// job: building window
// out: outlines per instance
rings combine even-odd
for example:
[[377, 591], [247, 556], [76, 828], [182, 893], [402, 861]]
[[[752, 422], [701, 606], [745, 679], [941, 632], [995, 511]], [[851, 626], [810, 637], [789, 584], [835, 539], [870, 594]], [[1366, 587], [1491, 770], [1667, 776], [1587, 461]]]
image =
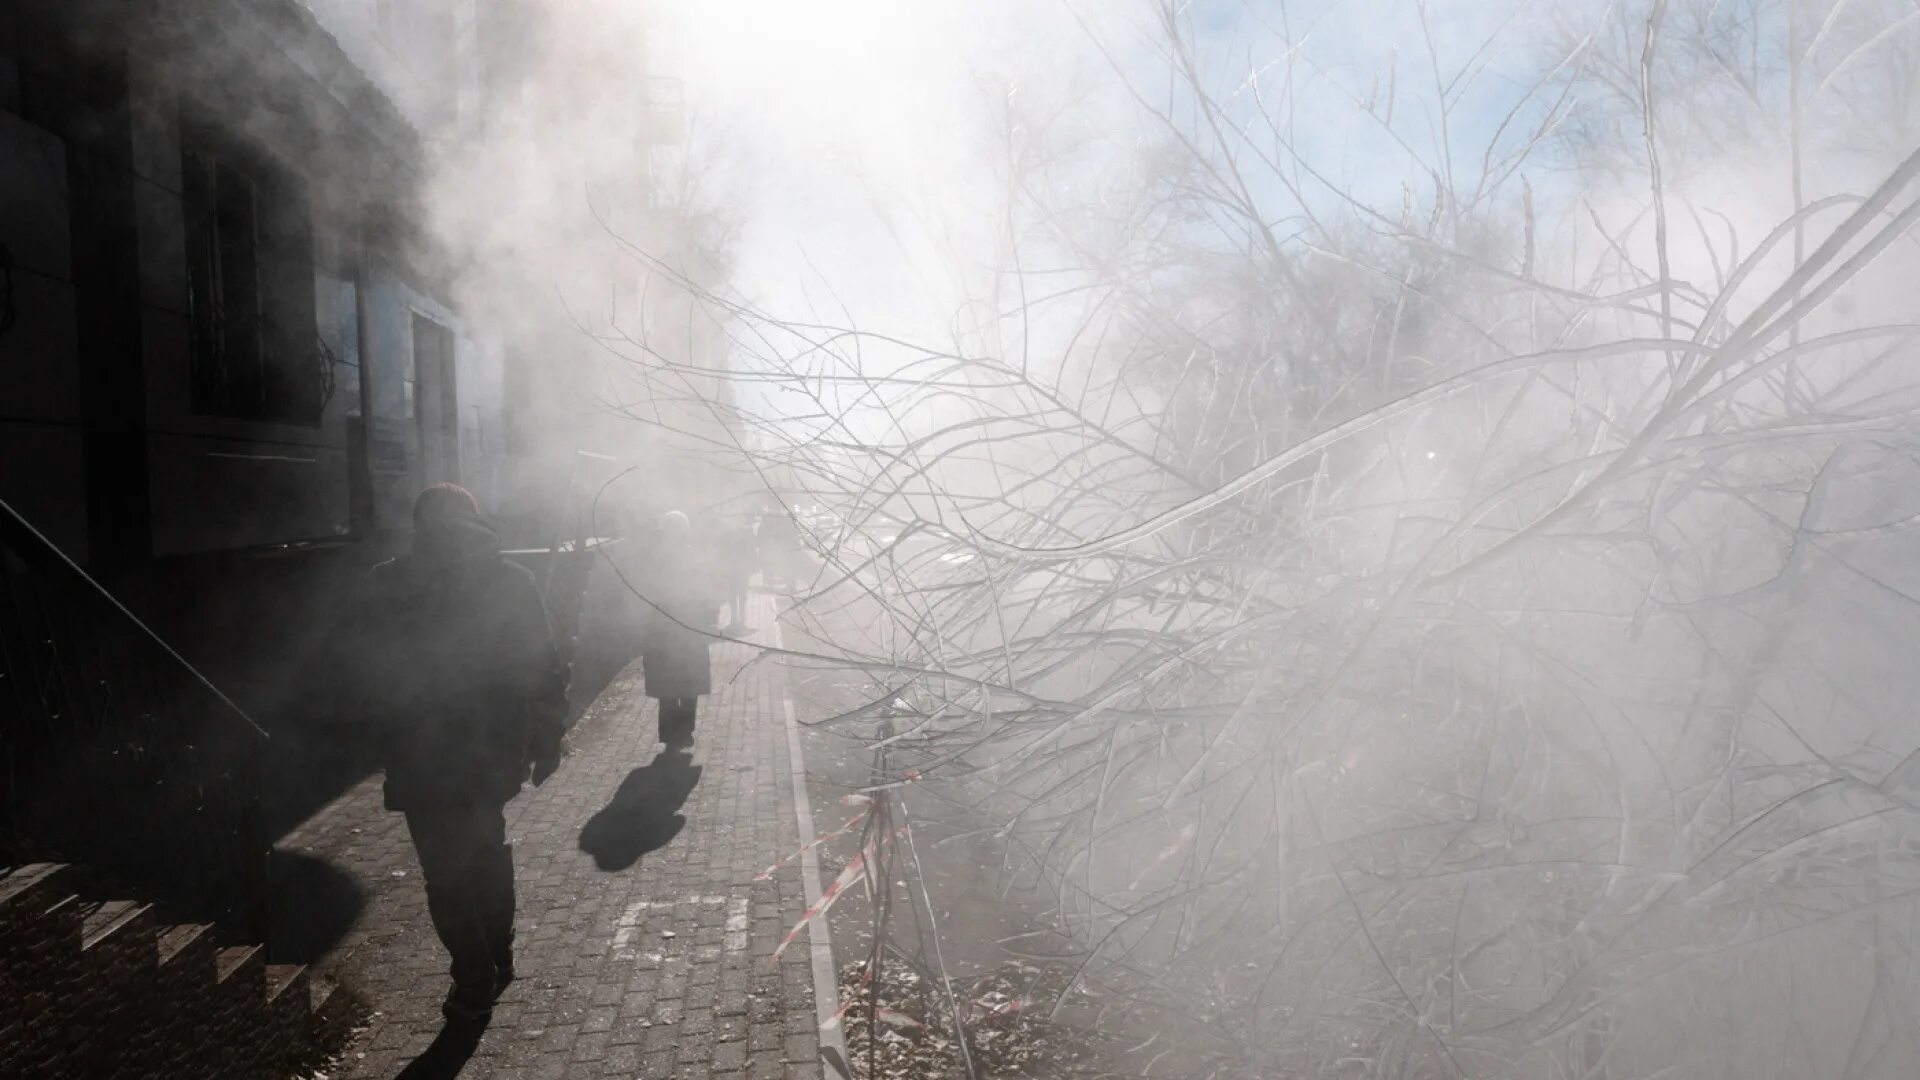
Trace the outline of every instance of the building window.
[[195, 413], [247, 420], [311, 424], [319, 422], [331, 374], [316, 329], [310, 226], [303, 200], [292, 185], [242, 155], [216, 152], [203, 143], [190, 145], [183, 155], [190, 313], [192, 333], [191, 378]]
[[413, 411], [423, 463], [430, 481], [459, 481], [459, 423], [455, 360], [455, 340], [451, 329], [416, 313], [411, 321], [414, 368], [413, 393]]
[[189, 226], [189, 282], [193, 337], [193, 404], [196, 412], [229, 415], [244, 413], [246, 404], [259, 397], [260, 329], [256, 192], [250, 178], [206, 155], [189, 150], [186, 161]]

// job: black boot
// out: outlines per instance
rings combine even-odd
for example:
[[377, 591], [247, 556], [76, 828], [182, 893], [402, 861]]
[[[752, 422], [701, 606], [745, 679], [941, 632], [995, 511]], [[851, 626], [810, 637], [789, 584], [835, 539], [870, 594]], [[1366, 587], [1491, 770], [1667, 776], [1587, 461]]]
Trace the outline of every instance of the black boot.
[[493, 1006], [498, 994], [493, 986], [456, 982], [443, 1002], [442, 1013], [450, 1021], [461, 1023], [477, 1023], [487, 1020], [491, 1015]]
[[659, 740], [669, 748], [690, 747], [693, 743], [697, 698], [661, 699], [659, 710]]

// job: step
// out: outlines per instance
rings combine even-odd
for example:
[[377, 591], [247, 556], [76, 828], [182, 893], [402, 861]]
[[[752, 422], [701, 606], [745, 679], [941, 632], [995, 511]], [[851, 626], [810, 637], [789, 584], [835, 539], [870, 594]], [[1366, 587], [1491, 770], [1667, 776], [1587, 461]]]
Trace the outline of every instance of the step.
[[68, 989], [77, 1008], [67, 1015], [72, 1068], [78, 1074], [106, 1076], [123, 1067], [159, 1032], [154, 1028], [158, 967], [155, 943], [157, 932], [150, 905], [122, 899], [86, 903], [81, 923], [79, 963], [74, 968], [80, 981]]
[[193, 1077], [282, 1077], [309, 1069], [348, 1038], [366, 1010], [344, 986], [304, 965], [270, 964], [261, 945], [223, 946], [217, 926], [205, 923], [161, 924], [157, 907], [130, 899], [99, 900], [76, 883], [78, 873], [61, 864], [39, 863], [0, 869], [0, 1076]]
[[15, 867], [0, 876], [0, 919], [10, 918], [14, 912], [51, 898], [49, 894], [64, 889], [72, 875], [67, 865], [58, 863], [32, 863]]
[[310, 969], [298, 964], [272, 964], [265, 967], [265, 998], [269, 1021], [258, 1030], [258, 1045], [249, 1063], [254, 1074], [264, 1076], [285, 1076], [309, 1057], [314, 1045], [311, 1017]]
[[83, 952], [94, 951], [103, 947], [113, 947], [126, 938], [137, 936], [153, 927], [145, 918], [151, 906], [127, 900], [105, 901], [82, 919], [81, 948]]
[[228, 984], [250, 980], [259, 981], [264, 975], [264, 951], [260, 945], [241, 945], [221, 948], [217, 951], [215, 969], [217, 983]]
[[251, 1075], [264, 1046], [271, 1038], [271, 1018], [265, 995], [265, 951], [260, 945], [222, 947], [215, 956], [215, 982], [201, 1031], [203, 1044], [215, 1052], [208, 1070], [212, 1075], [240, 1077]]
[[190, 923], [165, 927], [158, 933], [155, 947], [160, 1005], [153, 1020], [156, 1031], [139, 1056], [144, 1076], [188, 1076], [205, 1067], [200, 1056], [213, 1020], [213, 993], [219, 945], [212, 924]]
[[85, 1036], [78, 1028], [88, 1015], [83, 999], [90, 980], [80, 952], [84, 923], [100, 906], [66, 891], [67, 879], [63, 877], [24, 888], [7, 905], [19, 914], [7, 927], [10, 954], [0, 976], [0, 1026], [18, 1026], [19, 1038], [0, 1052], [0, 1072], [28, 1075], [86, 1075], [91, 1066], [84, 1060]]
[[310, 1004], [310, 1011], [317, 1021], [328, 1014], [329, 1010], [337, 1007], [336, 996], [344, 995], [345, 991], [337, 982], [323, 975], [317, 975], [309, 982]]
[[[276, 1002], [291, 989], [296, 991], [308, 988], [308, 970], [305, 965], [295, 964], [268, 964], [265, 971], [266, 999], [270, 1002]], [[307, 1005], [303, 1001], [302, 1006], [303, 1012]], [[300, 995], [296, 992], [293, 996], [297, 999]]]
[[77, 947], [77, 907], [63, 902], [71, 899], [69, 871], [63, 864], [37, 863], [13, 867], [0, 877], [0, 1041], [0, 1076], [15, 1071], [26, 1042], [43, 1040], [49, 1026], [47, 1019], [58, 1000], [59, 989], [52, 984]]
[[49, 940], [64, 953], [78, 953], [84, 919], [91, 909], [78, 895], [67, 894], [47, 901], [45, 905], [28, 925], [32, 928], [29, 932], [44, 940]]
[[190, 924], [176, 925], [168, 928], [158, 935], [157, 946], [158, 962], [162, 968], [190, 965], [202, 959], [211, 964], [216, 952], [212, 924]]
[[70, 875], [64, 865], [42, 863], [17, 868], [0, 879], [0, 988], [16, 993], [27, 988], [9, 985], [8, 973], [17, 974], [43, 960], [64, 955], [76, 947], [81, 913], [80, 902], [70, 889]]
[[353, 1028], [361, 1022], [366, 1012], [365, 1006], [342, 984], [327, 976], [317, 976], [310, 982], [312, 1027], [317, 1044], [323, 1047], [334, 1047], [343, 1042]]

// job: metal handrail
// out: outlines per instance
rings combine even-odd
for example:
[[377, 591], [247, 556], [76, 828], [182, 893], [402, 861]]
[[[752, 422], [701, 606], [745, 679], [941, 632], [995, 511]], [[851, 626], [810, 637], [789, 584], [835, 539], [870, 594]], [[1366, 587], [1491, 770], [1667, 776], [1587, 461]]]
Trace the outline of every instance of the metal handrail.
[[0, 545], [19, 553], [22, 549], [42, 552], [86, 584], [229, 709], [236, 716], [262, 738], [270, 738], [269, 734], [210, 680], [145, 623], [1, 497], [0, 499]]
[[258, 940], [266, 931], [268, 844], [262, 810], [261, 763], [268, 735], [240, 706], [12, 507], [0, 501], [0, 858], [71, 861], [187, 919], [215, 920], [228, 932]]

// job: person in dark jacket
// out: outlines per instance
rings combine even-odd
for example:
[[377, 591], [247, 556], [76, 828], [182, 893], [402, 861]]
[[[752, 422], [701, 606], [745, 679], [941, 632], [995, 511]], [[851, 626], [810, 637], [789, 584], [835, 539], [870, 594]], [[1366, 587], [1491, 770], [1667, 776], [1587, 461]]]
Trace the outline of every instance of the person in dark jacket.
[[794, 583], [797, 577], [793, 555], [799, 544], [798, 532], [782, 509], [782, 513], [763, 513], [756, 531], [756, 543], [764, 578], [769, 586], [785, 587]]
[[729, 621], [725, 629], [731, 634], [742, 634], [752, 629], [747, 619], [750, 581], [756, 570], [758, 554], [754, 529], [750, 523], [742, 521], [727, 525], [720, 538], [721, 572], [728, 603]]
[[386, 808], [404, 813], [420, 864], [432, 922], [451, 959], [452, 989], [443, 1008], [451, 1019], [480, 1019], [513, 977], [514, 895], [512, 851], [505, 835], [504, 808], [528, 778], [540, 785], [557, 767], [567, 709], [566, 678], [532, 574], [502, 558], [498, 538], [468, 491], [446, 483], [425, 489], [416, 501], [411, 551], [375, 567], [343, 630], [351, 685], [377, 734], [385, 771]]
[[646, 695], [658, 699], [659, 739], [670, 748], [692, 745], [698, 697], [711, 693], [710, 645], [719, 607], [715, 567], [694, 547], [689, 519], [680, 511], [670, 511], [663, 519], [659, 546], [642, 577], [641, 591], [647, 603], [643, 616], [642, 656]]

